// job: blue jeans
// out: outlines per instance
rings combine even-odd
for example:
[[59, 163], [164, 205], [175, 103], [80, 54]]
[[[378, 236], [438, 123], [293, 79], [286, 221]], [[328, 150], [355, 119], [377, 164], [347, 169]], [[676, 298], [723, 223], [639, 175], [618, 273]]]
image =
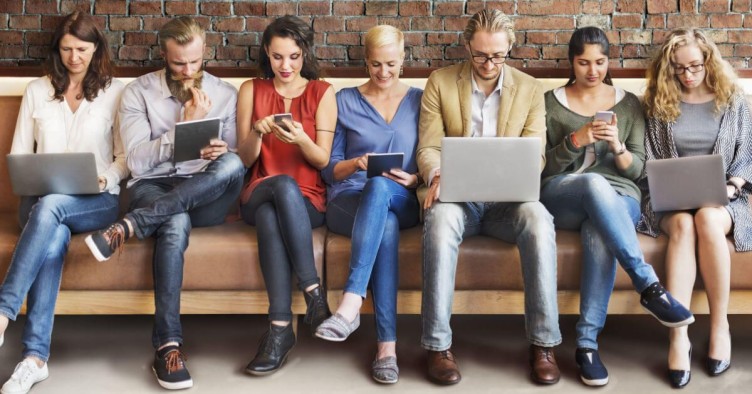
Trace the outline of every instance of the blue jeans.
[[520, 255], [525, 295], [525, 316], [528, 341], [534, 345], [549, 347], [562, 343], [558, 321], [557, 286], [557, 258], [553, 218], [540, 202], [514, 203], [450, 203], [438, 202], [425, 213], [423, 241], [423, 283], [422, 316], [423, 324], [422, 345], [426, 350], [441, 351], [451, 348], [452, 332], [450, 326], [459, 245], [464, 237], [483, 234], [517, 245]]
[[33, 356], [45, 361], [49, 359], [50, 345], [54, 316], [54, 311], [61, 280], [64, 258], [69, 246], [71, 234], [93, 231], [104, 227], [117, 219], [118, 211], [118, 196], [107, 193], [102, 193], [95, 195], [67, 195], [53, 194], [40, 197], [22, 197], [19, 212], [19, 217], [22, 230], [7, 273], [0, 290], [0, 314], [12, 320], [16, 319], [24, 300], [27, 295], [27, 320], [22, 337], [24, 357]]
[[398, 251], [400, 230], [418, 225], [420, 205], [414, 192], [387, 178], [379, 176], [368, 179], [362, 191], [350, 190], [343, 192], [329, 202], [326, 215], [327, 225], [331, 231], [352, 238], [351, 245], [350, 272], [343, 291], [366, 297], [367, 288], [370, 280], [374, 302], [377, 342], [396, 342], [397, 295], [399, 274], [399, 262]]
[[580, 318], [576, 326], [578, 347], [597, 349], [597, 336], [604, 327], [609, 300], [614, 286], [617, 260], [628, 275], [637, 291], [641, 292], [658, 279], [651, 265], [645, 262], [636, 234], [635, 226], [640, 216], [639, 202], [634, 198], [618, 194], [604, 177], [598, 174], [587, 173], [563, 175], [553, 178], [542, 188], [541, 201], [553, 215], [556, 227], [567, 230], [580, 230], [583, 254], [580, 289]]
[[325, 214], [316, 210], [311, 202], [303, 196], [297, 183], [292, 177], [285, 175], [278, 175], [267, 178], [255, 187], [247, 203], [241, 206], [241, 215], [245, 222], [256, 227], [260, 264], [269, 300], [269, 320], [278, 321], [292, 321], [291, 305], [292, 301], [291, 292], [293, 271], [298, 279], [298, 287], [302, 290], [320, 282], [315, 266], [312, 241], [312, 228], [322, 226], [325, 218]]
[[129, 189], [131, 200], [131, 212], [125, 215], [134, 225], [135, 234], [140, 240], [150, 236], [155, 236], [153, 256], [153, 274], [155, 297], [155, 321], [152, 338], [152, 345], [156, 348], [169, 342], [176, 342], [182, 344], [182, 329], [180, 321], [180, 296], [183, 278], [184, 253], [187, 247], [191, 228], [217, 225], [223, 223], [231, 205], [237, 201], [242, 187], [245, 168], [237, 155], [227, 152], [209, 164], [205, 170], [190, 177], [168, 177], [140, 180]]

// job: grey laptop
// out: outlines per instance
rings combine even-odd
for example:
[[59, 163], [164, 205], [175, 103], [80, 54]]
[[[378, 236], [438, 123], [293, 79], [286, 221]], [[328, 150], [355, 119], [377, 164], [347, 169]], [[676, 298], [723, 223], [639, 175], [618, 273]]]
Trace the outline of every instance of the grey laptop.
[[50, 194], [96, 194], [100, 192], [97, 177], [97, 172], [95, 158], [93, 153], [46, 153], [24, 154], [7, 154], [7, 161], [13, 193], [20, 196], [40, 196]]
[[446, 137], [442, 139], [440, 191], [440, 200], [444, 202], [526, 202], [539, 200], [541, 169], [541, 139], [534, 137], [462, 137], [458, 138]]
[[692, 209], [714, 206], [725, 206], [728, 202], [725, 180], [725, 173], [722, 159], [720, 155], [702, 155], [671, 159], [653, 160], [647, 162], [646, 167], [651, 202], [653, 210], [657, 212]]

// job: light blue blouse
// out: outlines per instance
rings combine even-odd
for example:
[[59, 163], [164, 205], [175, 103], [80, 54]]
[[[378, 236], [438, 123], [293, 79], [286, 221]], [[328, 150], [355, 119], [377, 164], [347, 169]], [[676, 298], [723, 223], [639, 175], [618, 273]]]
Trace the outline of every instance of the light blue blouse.
[[332, 149], [331, 158], [327, 167], [322, 170], [322, 176], [328, 187], [328, 201], [332, 200], [340, 193], [346, 190], [362, 190], [367, 180], [365, 171], [359, 170], [342, 181], [334, 181], [334, 167], [338, 162], [360, 156], [366, 153], [404, 153], [402, 170], [409, 173], [417, 173], [416, 152], [418, 133], [418, 125], [421, 101], [423, 90], [411, 86], [400, 104], [391, 122], [387, 123], [374, 107], [369, 103], [356, 87], [342, 89], [336, 94], [338, 117]]

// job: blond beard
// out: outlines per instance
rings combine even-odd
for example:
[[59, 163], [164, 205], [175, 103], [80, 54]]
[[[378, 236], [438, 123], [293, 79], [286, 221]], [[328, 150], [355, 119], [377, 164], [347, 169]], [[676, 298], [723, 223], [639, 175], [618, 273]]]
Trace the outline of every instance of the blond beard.
[[[166, 80], [168, 88], [174, 97], [184, 104], [193, 98], [190, 88], [185, 83], [184, 78], [176, 75], [171, 71], [169, 67], [166, 67]], [[191, 76], [193, 83], [192, 87], [200, 90], [203, 77], [203, 68]]]

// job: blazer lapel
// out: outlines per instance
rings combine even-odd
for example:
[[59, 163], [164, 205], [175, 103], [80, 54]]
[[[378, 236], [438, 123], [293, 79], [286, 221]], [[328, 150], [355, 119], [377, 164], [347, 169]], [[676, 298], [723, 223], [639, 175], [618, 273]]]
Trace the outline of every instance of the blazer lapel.
[[472, 106], [472, 84], [471, 80], [472, 76], [472, 72], [470, 64], [466, 60], [466, 62], [460, 73], [457, 81], [458, 95], [463, 127], [463, 136], [468, 137], [472, 136], [472, 112], [471, 114]]
[[500, 107], [497, 124], [497, 129], [496, 136], [505, 136], [506, 125], [509, 119], [511, 108], [516, 95], [516, 87], [512, 73], [506, 63], [503, 67], [502, 93]]

